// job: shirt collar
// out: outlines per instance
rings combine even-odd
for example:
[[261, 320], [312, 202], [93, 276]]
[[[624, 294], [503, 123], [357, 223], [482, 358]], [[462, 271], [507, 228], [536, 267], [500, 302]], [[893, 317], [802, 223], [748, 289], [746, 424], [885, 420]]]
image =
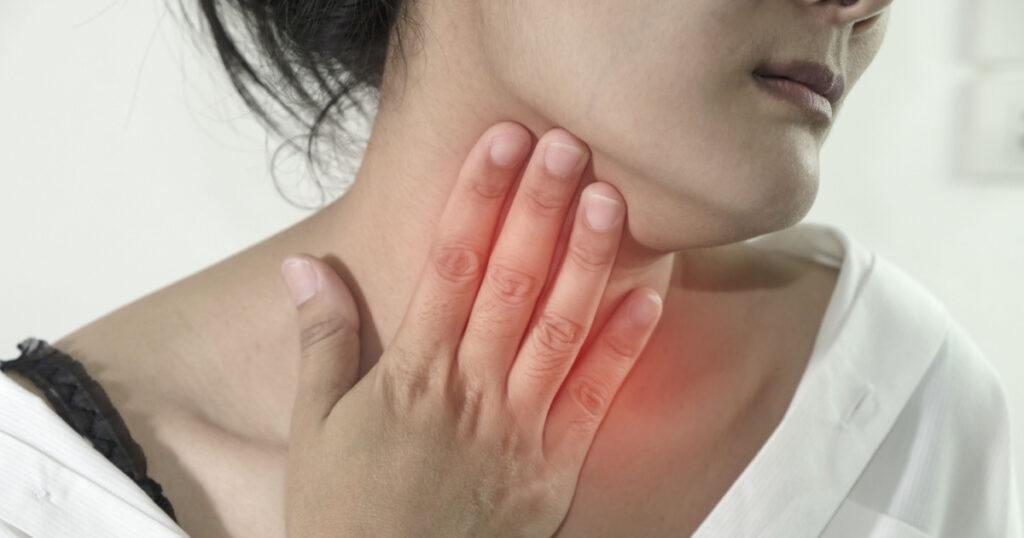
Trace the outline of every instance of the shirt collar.
[[694, 534], [698, 538], [725, 536], [819, 536], [885, 437], [944, 342], [950, 322], [945, 308], [935, 297], [903, 271], [836, 228], [824, 224], [804, 223], [795, 227], [750, 241], [754, 244], [788, 252], [841, 268], [806, 370], [780, 424]]

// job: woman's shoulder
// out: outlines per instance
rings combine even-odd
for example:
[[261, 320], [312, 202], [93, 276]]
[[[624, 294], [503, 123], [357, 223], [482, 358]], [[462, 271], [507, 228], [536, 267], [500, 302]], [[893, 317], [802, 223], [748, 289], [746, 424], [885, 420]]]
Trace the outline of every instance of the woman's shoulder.
[[[981, 347], [939, 297], [912, 274], [885, 257], [874, 253], [870, 278], [862, 289], [864, 331], [857, 337], [875, 344], [864, 345], [887, 355], [901, 369], [923, 367], [921, 375], [908, 378], [914, 381], [911, 394], [848, 498], [907, 523], [931, 536], [1021, 536], [1021, 509], [1011, 439], [1010, 408], [1004, 383]], [[874, 378], [874, 382], [886, 384], [888, 377]]]
[[[93, 536], [108, 535], [183, 536], [181, 529], [148, 496], [135, 481], [118, 468], [50, 408], [32, 385], [4, 372], [0, 377], [0, 466], [3, 478], [0, 482], [0, 530], [10, 526], [30, 536]], [[31, 502], [31, 509], [26, 509], [26, 502]]]
[[955, 320], [951, 320], [948, 331], [933, 361], [848, 497], [859, 504], [907, 523], [931, 536], [967, 536], [1020, 537], [1022, 530], [1021, 504], [1011, 439], [1009, 408], [1006, 391], [1001, 379], [972, 338]]

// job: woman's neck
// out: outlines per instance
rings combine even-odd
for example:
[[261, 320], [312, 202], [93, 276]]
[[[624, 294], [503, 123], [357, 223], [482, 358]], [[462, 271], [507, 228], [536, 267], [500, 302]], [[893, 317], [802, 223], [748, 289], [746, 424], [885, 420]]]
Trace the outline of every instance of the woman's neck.
[[[394, 335], [424, 266], [437, 223], [468, 152], [489, 125], [505, 120], [517, 121], [527, 126], [537, 138], [549, 128], [528, 115], [506, 107], [489, 109], [476, 102], [457, 103], [458, 95], [425, 99], [422, 93], [415, 98], [407, 98], [400, 113], [382, 107], [377, 117], [372, 136], [354, 185], [344, 196], [315, 216], [324, 235], [312, 239], [320, 247], [317, 251], [334, 253], [350, 274], [347, 279], [344, 270], [339, 271], [356, 297], [363, 323], [361, 373], [365, 373]], [[594, 321], [601, 323], [630, 289], [649, 285], [664, 297], [671, 279], [673, 255], [651, 252], [638, 244], [626, 233], [605, 295]], [[580, 186], [596, 180], [593, 166], [588, 166]]]
[[[435, 228], [467, 153], [487, 128], [501, 121], [518, 121], [538, 138], [555, 125], [541, 114], [508, 95], [487, 73], [476, 47], [458, 45], [444, 51], [426, 50], [403, 63], [404, 83], [390, 85], [388, 73], [366, 152], [352, 187], [338, 200], [293, 226], [190, 277], [112, 313], [100, 323], [76, 332], [56, 344], [72, 355], [112, 365], [108, 375], [121, 377], [128, 388], [139, 378], [186, 388], [190, 392], [175, 399], [203, 403], [202, 409], [216, 408], [221, 416], [209, 420], [249, 432], [247, 436], [286, 441], [290, 404], [294, 397], [295, 365], [283, 359], [295, 355], [297, 342], [291, 305], [277, 268], [286, 255], [301, 251], [321, 258], [333, 266], [354, 295], [359, 310], [361, 329], [360, 375], [367, 373], [394, 337], [423, 268]], [[628, 231], [630, 211], [644, 211], [630, 206], [627, 195], [627, 225], [614, 268], [594, 320], [592, 336], [631, 289], [647, 285], [665, 297], [672, 282], [683, 283], [683, 268], [717, 249], [695, 249], [677, 253], [653, 251], [637, 243]], [[601, 179], [613, 184], [626, 174], [595, 150], [580, 185]], [[140, 397], [137, 388], [123, 392], [125, 398]], [[425, 58], [444, 59], [427, 69]], [[156, 386], [150, 394], [163, 394]]]

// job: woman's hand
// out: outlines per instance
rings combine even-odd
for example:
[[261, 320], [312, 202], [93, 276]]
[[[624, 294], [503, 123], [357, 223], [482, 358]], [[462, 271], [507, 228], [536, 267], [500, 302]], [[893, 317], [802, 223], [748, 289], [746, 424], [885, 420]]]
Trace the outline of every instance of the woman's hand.
[[[503, 204], [530, 148], [531, 134], [518, 124], [506, 122], [490, 128], [471, 151], [441, 217], [420, 280], [394, 339], [368, 374], [348, 391], [353, 375], [350, 357], [358, 357], [358, 320], [346, 287], [330, 268], [305, 254], [320, 290], [298, 306], [301, 348], [299, 385], [292, 418], [286, 484], [288, 536], [551, 536], [569, 510], [582, 464], [611, 401], [654, 329], [662, 308], [654, 290], [635, 289], [625, 298], [577, 361], [609, 276], [626, 219], [621, 195], [608, 183], [596, 182], [585, 187], [574, 219], [564, 262], [535, 313], [561, 231], [589, 153], [584, 144], [563, 129], [553, 129], [539, 141], [492, 249]], [[591, 209], [607, 218], [604, 227], [589, 226], [584, 215]], [[337, 304], [351, 313], [341, 317]], [[572, 148], [580, 150], [575, 163]]]

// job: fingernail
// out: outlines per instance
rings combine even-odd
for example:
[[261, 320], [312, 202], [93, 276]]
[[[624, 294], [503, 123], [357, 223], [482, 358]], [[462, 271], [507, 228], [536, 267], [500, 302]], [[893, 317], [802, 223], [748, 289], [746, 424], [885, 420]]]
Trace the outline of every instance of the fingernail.
[[559, 143], [550, 143], [546, 146], [545, 153], [545, 165], [550, 173], [561, 176], [567, 176], [572, 172], [580, 161], [583, 155], [583, 151], [577, 147]]
[[635, 326], [640, 327], [646, 327], [653, 323], [660, 311], [662, 301], [659, 295], [655, 292], [647, 289], [644, 293], [646, 297], [633, 303], [630, 310], [630, 317]]
[[494, 137], [490, 150], [490, 156], [493, 162], [498, 165], [504, 167], [510, 166], [518, 162], [522, 155], [522, 151], [525, 145], [522, 137], [517, 135], [505, 133]]
[[595, 193], [587, 192], [584, 207], [585, 216], [588, 223], [593, 229], [600, 231], [610, 228], [617, 218], [620, 212], [621, 204], [615, 200]]
[[305, 260], [288, 258], [284, 261], [281, 267], [281, 271], [291, 294], [294, 303], [297, 306], [302, 304], [314, 296], [318, 292], [319, 286], [318, 278], [309, 262]]

